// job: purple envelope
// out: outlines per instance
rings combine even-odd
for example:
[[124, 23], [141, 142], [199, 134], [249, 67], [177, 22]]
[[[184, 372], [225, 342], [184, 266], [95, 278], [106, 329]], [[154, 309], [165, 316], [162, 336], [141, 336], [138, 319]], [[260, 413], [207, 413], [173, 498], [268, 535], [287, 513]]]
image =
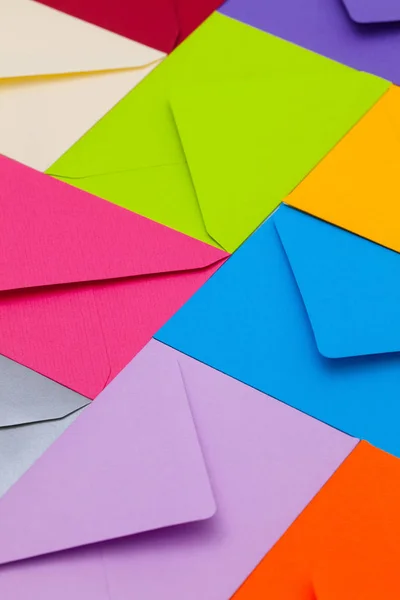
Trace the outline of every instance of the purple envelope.
[[309, 417], [152, 339], [142, 351], [0, 501], [0, 597], [9, 600], [142, 600], [227, 600], [357, 444], [356, 440]]
[[228, 0], [219, 11], [224, 14], [357, 69], [375, 74], [400, 85], [400, 0]]

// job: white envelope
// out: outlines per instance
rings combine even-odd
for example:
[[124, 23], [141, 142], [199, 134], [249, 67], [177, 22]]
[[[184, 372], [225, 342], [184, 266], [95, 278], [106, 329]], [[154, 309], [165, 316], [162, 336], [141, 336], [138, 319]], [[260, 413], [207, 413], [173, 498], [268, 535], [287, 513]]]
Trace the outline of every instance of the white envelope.
[[0, 152], [36, 169], [44, 171], [154, 68], [165, 54], [30, 0], [0, 0]]

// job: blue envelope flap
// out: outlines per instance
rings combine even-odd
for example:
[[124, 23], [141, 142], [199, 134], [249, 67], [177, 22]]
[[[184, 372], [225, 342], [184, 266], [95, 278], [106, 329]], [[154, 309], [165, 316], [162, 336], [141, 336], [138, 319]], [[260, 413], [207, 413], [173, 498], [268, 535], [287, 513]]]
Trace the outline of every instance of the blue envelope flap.
[[319, 352], [326, 358], [340, 358], [396, 352], [400, 351], [400, 254], [394, 252], [344, 230], [287, 206], [283, 205], [274, 216], [274, 223], [304, 303], [314, 334]]

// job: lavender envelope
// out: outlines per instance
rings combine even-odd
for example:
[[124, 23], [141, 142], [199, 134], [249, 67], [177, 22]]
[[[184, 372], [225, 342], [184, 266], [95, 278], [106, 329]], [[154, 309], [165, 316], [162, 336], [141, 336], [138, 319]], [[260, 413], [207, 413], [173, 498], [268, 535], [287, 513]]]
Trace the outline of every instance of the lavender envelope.
[[228, 0], [220, 10], [223, 14], [263, 30], [354, 68], [377, 75], [400, 85], [400, 2], [396, 0], [301, 0]]
[[[152, 340], [91, 405], [0, 501], [0, 563], [123, 535], [178, 522], [194, 520], [198, 522], [141, 534], [2, 566], [0, 570], [0, 597], [15, 600], [34, 600], [118, 600], [227, 600], [357, 444], [356, 440], [309, 417], [156, 341]], [[217, 506], [214, 517], [214, 503], [199, 450], [194, 421]], [[160, 447], [164, 451], [165, 461], [159, 462]], [[189, 404], [194, 418], [188, 422]], [[177, 465], [170, 463], [174, 453]]]

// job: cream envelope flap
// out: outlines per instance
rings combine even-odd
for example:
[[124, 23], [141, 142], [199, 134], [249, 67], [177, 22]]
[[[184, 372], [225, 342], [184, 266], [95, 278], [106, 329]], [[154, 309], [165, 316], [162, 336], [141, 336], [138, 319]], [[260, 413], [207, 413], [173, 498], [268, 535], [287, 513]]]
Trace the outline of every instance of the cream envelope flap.
[[0, 0], [0, 152], [40, 170], [44, 170], [89, 129], [153, 68], [165, 54], [29, 0]]

